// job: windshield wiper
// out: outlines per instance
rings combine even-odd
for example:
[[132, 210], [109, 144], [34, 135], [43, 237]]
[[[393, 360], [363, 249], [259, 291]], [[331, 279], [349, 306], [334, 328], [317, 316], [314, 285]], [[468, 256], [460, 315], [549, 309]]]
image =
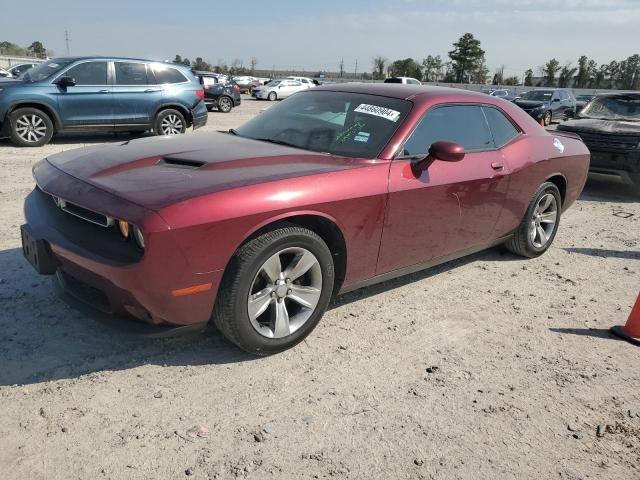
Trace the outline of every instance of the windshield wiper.
[[235, 129], [231, 128], [228, 130], [228, 134], [229, 133], [233, 135], [237, 136], [239, 135]]
[[296, 148], [301, 148], [300, 146], [281, 140], [279, 140], [268, 138], [255, 138], [255, 140], [271, 143]]

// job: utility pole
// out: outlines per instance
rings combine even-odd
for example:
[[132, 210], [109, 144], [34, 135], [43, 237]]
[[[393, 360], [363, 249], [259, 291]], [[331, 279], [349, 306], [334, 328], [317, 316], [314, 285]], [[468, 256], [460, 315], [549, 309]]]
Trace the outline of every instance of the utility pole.
[[343, 58], [342, 58], [339, 65], [340, 69], [340, 78], [342, 78], [344, 73], [344, 62]]
[[357, 78], [358, 61], [356, 58], [355, 62], [354, 77]]
[[67, 30], [65, 30], [65, 36], [66, 50], [66, 54], [69, 55], [70, 55], [69, 38], [69, 34]]

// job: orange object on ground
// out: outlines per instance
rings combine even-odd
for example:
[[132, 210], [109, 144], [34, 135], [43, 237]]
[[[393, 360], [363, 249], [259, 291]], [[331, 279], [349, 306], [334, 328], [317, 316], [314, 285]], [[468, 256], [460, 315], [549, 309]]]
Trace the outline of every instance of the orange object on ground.
[[612, 333], [636, 345], [640, 345], [640, 293], [632, 309], [625, 326], [615, 326], [610, 329]]
[[539, 122], [542, 127], [544, 128], [545, 126], [544, 119], [541, 119]]

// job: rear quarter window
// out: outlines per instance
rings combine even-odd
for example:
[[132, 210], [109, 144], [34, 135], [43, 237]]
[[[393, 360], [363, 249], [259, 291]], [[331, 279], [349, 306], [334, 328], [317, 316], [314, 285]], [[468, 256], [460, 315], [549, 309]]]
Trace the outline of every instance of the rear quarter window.
[[510, 142], [520, 134], [519, 130], [512, 123], [501, 111], [496, 108], [490, 107], [483, 107], [484, 112], [492, 134], [496, 148], [500, 148]]
[[[182, 83], [188, 81], [186, 77], [179, 71], [175, 68], [167, 66], [162, 65], [160, 66], [153, 66], [152, 68], [157, 84], [171, 84]], [[215, 80], [210, 77], [202, 77], [204, 82], [210, 82], [208, 83], [202, 83], [208, 85], [215, 83]]]

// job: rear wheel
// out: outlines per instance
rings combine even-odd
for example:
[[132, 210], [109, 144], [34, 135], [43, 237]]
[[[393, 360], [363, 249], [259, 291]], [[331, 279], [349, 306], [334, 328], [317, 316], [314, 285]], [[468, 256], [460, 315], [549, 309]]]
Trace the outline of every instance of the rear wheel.
[[268, 95], [268, 100], [271, 101], [275, 101], [277, 98], [277, 94], [274, 92], [270, 92]]
[[516, 254], [530, 258], [536, 257], [544, 253], [551, 245], [556, 235], [560, 220], [561, 210], [561, 195], [556, 185], [550, 182], [545, 182], [539, 188], [529, 206], [521, 223], [512, 236], [506, 243], [507, 249]]
[[228, 113], [232, 110], [233, 106], [233, 102], [231, 98], [227, 96], [222, 96], [218, 99], [217, 106], [217, 107], [219, 111], [224, 113]]
[[47, 144], [52, 138], [54, 129], [53, 124], [49, 116], [39, 109], [27, 107], [28, 108], [18, 108], [9, 114], [10, 132], [10, 136], [11, 140], [15, 145], [23, 147], [38, 147]]
[[237, 251], [224, 275], [213, 316], [214, 323], [227, 338], [245, 351], [258, 355], [265, 355], [279, 352], [292, 347], [304, 339], [315, 327], [326, 310], [332, 293], [334, 280], [334, 268], [331, 253], [322, 239], [312, 231], [296, 226], [284, 226], [263, 234], [245, 244]]
[[166, 109], [157, 114], [154, 124], [154, 132], [158, 135], [173, 135], [185, 133], [186, 129], [186, 122], [182, 113], [174, 109]]

